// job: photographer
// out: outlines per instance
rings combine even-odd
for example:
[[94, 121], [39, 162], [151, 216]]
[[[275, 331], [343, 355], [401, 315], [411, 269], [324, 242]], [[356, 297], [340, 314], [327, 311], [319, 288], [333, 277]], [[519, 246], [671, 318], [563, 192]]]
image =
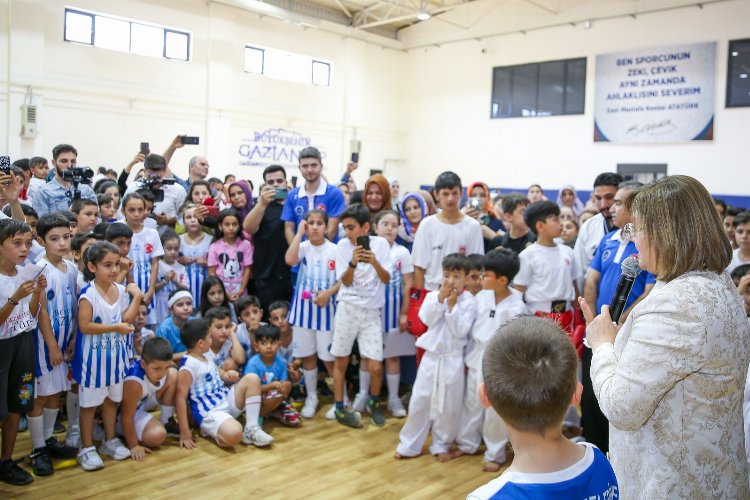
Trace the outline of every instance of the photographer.
[[[55, 177], [37, 191], [32, 201], [33, 207], [41, 217], [46, 214], [59, 211], [67, 211], [74, 198], [74, 189], [80, 190], [80, 197], [96, 202], [96, 197], [92, 188], [88, 184], [93, 176], [93, 170], [85, 168], [76, 171], [77, 151], [72, 145], [60, 144], [55, 147], [52, 152], [52, 164], [55, 170]], [[80, 176], [77, 183], [64, 179], [65, 172], [71, 169], [78, 174], [85, 174]], [[90, 176], [84, 175], [88, 173], [92, 174]]]
[[[126, 191], [126, 195], [143, 188], [151, 190], [156, 196], [153, 212], [159, 227], [158, 228], [160, 233], [168, 227], [174, 228], [179, 210], [187, 196], [185, 189], [170, 178], [165, 178], [167, 164], [163, 156], [150, 153], [144, 160], [145, 174], [144, 178], [130, 185]], [[138, 154], [136, 159], [143, 155]]]

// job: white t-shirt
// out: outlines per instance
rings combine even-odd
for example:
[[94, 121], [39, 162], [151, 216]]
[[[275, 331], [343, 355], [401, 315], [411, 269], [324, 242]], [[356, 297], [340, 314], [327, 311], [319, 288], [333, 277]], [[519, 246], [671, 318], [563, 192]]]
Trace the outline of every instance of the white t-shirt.
[[[185, 189], [179, 184], [165, 185], [160, 187], [164, 192], [164, 197], [163, 201], [154, 203], [153, 215], [165, 214], [169, 217], [177, 217], [180, 208], [184, 202], [187, 196]], [[125, 195], [135, 192], [142, 187], [142, 183], [138, 181], [131, 184], [126, 191]]]
[[[339, 302], [344, 302], [367, 309], [379, 309], [383, 307], [385, 298], [385, 284], [381, 281], [372, 265], [360, 262], [354, 271], [354, 275], [351, 285], [347, 286], [342, 283], [337, 297]], [[346, 237], [337, 243], [335, 270], [337, 280], [341, 278], [349, 266], [355, 246]], [[378, 236], [369, 236], [370, 249], [381, 266], [388, 270], [390, 246], [386, 239]]]
[[527, 287], [524, 298], [531, 312], [538, 311], [551, 312], [551, 301], [564, 300], [568, 302], [566, 309], [575, 298], [575, 291], [573, 283], [578, 274], [577, 265], [572, 249], [564, 245], [556, 245], [552, 247], [543, 246], [537, 242], [528, 247], [519, 254], [520, 264], [520, 269], [514, 280], [514, 284]]
[[481, 371], [482, 358], [487, 345], [494, 336], [499, 328], [514, 318], [525, 313], [527, 309], [523, 299], [523, 295], [520, 291], [510, 288], [511, 294], [496, 304], [495, 292], [491, 290], [482, 290], [475, 295], [475, 300], [477, 304], [477, 316], [472, 327], [470, 339], [465, 352], [465, 364], [471, 368]]
[[745, 261], [741, 260], [740, 253], [740, 249], [738, 248], [733, 251], [732, 255], [732, 259], [729, 265], [726, 270], [730, 275], [733, 270], [741, 265], [750, 264], [750, 260]]
[[[32, 294], [30, 294], [18, 301], [19, 305], [15, 306], [8, 318], [0, 327], [0, 340], [8, 339], [26, 331], [33, 330], [37, 325], [37, 316], [32, 314], [29, 308], [31, 300]], [[6, 304], [8, 300], [25, 281], [20, 277], [21, 266], [16, 266], [16, 275], [11, 277], [0, 273], [0, 304]]]
[[435, 291], [439, 289], [443, 281], [442, 270], [442, 261], [444, 257], [452, 253], [471, 254], [484, 254], [484, 242], [479, 222], [465, 215], [458, 223], [448, 224], [441, 221], [436, 214], [425, 218], [419, 225], [414, 240], [412, 252], [412, 262], [414, 266], [425, 269], [424, 286], [427, 290]]
[[574, 249], [574, 254], [580, 275], [575, 277], [579, 282], [579, 287], [582, 287], [584, 275], [602, 239], [609, 231], [605, 229], [605, 220], [603, 215], [599, 213], [588, 220], [581, 226]]

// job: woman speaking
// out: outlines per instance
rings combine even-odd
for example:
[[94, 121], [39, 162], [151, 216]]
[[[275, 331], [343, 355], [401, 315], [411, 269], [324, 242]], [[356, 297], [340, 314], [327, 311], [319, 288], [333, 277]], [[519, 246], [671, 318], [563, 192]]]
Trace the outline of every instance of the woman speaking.
[[686, 176], [668, 176], [643, 187], [627, 200], [626, 205], [635, 222], [629, 229], [639, 252], [641, 267], [657, 276], [657, 282], [649, 295], [635, 307], [619, 330], [612, 324], [607, 305], [595, 319], [584, 301], [579, 299], [587, 321], [587, 338], [593, 350], [591, 377], [600, 408], [610, 421], [610, 459], [619, 481], [621, 498], [750, 498], [742, 416], [743, 391], [750, 349], [750, 331], [740, 297], [725, 269], [731, 260], [731, 249], [708, 192], [697, 180]]

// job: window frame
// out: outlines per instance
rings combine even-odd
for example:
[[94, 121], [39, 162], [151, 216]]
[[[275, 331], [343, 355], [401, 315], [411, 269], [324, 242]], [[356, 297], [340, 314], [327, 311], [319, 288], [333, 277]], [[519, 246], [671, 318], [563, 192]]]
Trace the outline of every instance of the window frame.
[[[733, 50], [740, 48], [746, 51], [750, 52], [750, 38], [743, 38], [745, 39], [728, 40], [727, 57], [726, 89], [725, 108], [737, 108], [750, 107], [750, 97], [742, 96], [735, 96], [732, 87], [732, 77], [736, 70], [735, 65], [741, 64], [732, 54]], [[750, 71], [746, 71], [746, 89], [740, 89], [750, 91]], [[742, 47], [737, 47], [739, 45]]]
[[[290, 51], [283, 49], [265, 46], [253, 43], [245, 43], [243, 49], [243, 62], [242, 67], [244, 72], [248, 74], [261, 76], [278, 80], [321, 88], [331, 88], [333, 84], [333, 63], [330, 61], [300, 53]], [[288, 78], [267, 73], [268, 66], [267, 62], [269, 57], [273, 57], [275, 52], [279, 55], [286, 54], [309, 59], [309, 78], [305, 81]], [[261, 72], [250, 71], [247, 69], [247, 53], [248, 49], [261, 52], [262, 56]], [[316, 84], [314, 78], [316, 64], [324, 65], [328, 68], [327, 85]]]

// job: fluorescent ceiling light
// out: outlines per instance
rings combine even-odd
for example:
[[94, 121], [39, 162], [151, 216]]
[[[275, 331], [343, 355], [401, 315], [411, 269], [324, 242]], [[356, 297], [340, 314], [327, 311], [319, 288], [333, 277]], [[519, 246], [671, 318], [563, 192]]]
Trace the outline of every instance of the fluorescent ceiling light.
[[418, 20], [423, 21], [429, 20], [431, 18], [431, 14], [426, 10], [424, 9], [420, 9], [416, 16]]

